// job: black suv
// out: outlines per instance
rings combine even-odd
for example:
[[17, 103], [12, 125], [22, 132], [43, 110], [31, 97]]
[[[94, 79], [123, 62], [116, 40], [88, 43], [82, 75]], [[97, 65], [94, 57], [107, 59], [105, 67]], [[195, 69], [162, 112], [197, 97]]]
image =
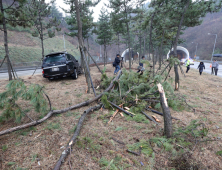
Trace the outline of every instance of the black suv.
[[55, 53], [52, 53], [45, 56], [42, 63], [42, 67], [43, 71], [42, 70], [43, 76], [44, 78], [48, 78], [49, 80], [57, 78], [66, 77], [70, 76], [74, 79], [76, 79], [78, 78], [78, 74], [81, 73], [81, 69], [78, 62], [72, 55], [67, 53], [68, 52], [59, 52]]

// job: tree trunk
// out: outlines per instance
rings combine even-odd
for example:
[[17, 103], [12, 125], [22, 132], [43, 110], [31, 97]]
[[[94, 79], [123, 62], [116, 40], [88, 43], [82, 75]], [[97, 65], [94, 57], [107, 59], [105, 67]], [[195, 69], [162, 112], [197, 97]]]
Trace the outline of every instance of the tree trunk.
[[[184, 15], [185, 15], [187, 9], [188, 9], [190, 2], [190, 0], [188, 0], [186, 6], [185, 5], [184, 10], [182, 14], [182, 15], [178, 28], [176, 38], [174, 42], [173, 51], [174, 49], [174, 57], [177, 58], [177, 48], [178, 40], [180, 35], [181, 27], [182, 29], [182, 24], [184, 19]], [[179, 88], [179, 80], [178, 65], [176, 64], [174, 65], [175, 77], [175, 90], [178, 90]]]
[[141, 30], [140, 32], [140, 51], [139, 58], [139, 62], [140, 64], [142, 50], [141, 48], [142, 46], [142, 41]]
[[119, 44], [120, 46], [119, 37], [119, 32], [118, 34], [118, 54], [120, 54], [120, 49]]
[[41, 15], [39, 10], [38, 13], [39, 17], [40, 29], [40, 36], [42, 51], [42, 61], [44, 57], [44, 51], [43, 38], [44, 38], [43, 35], [43, 29], [41, 19]]
[[107, 50], [106, 51], [106, 65], [108, 60]]
[[158, 84], [157, 85], [160, 96], [160, 101], [163, 112], [164, 120], [164, 133], [168, 139], [169, 138], [171, 137], [173, 133], [172, 126], [172, 120], [170, 112], [167, 101], [166, 99], [164, 90], [161, 84], [160, 83]]
[[174, 57], [177, 57], [177, 47], [178, 41], [180, 34], [180, 30], [181, 32], [182, 25], [184, 18], [184, 16], [190, 4], [190, 0], [188, 0], [186, 6], [185, 5], [184, 10], [182, 14], [182, 15], [178, 28], [176, 37], [174, 43], [174, 48], [173, 46], [174, 52]]
[[178, 64], [174, 64], [175, 78], [175, 90], [179, 90], [179, 75], [178, 68]]
[[2, 21], [4, 33], [4, 43], [6, 56], [7, 62], [7, 67], [8, 71], [9, 81], [12, 80], [12, 76], [10, 64], [9, 55], [8, 43], [7, 36], [7, 30], [5, 16], [3, 6], [2, 0], [0, 0], [1, 11], [2, 15]]
[[[87, 54], [88, 58], [87, 60], [88, 62], [88, 67], [90, 63], [90, 57], [88, 53], [87, 52], [88, 56]], [[87, 40], [87, 46], [88, 50], [87, 50], [89, 53], [89, 46], [88, 37]], [[90, 67], [89, 68], [90, 70]]]
[[42, 61], [44, 57], [44, 48], [43, 39], [43, 35], [41, 34], [40, 36], [42, 49]]
[[[152, 24], [153, 26], [153, 21], [155, 14], [154, 12], [151, 18], [151, 19], [150, 23], [151, 21], [150, 26], [150, 35], [149, 50], [149, 54], [151, 49], [152, 54], [153, 66], [153, 76], [154, 78], [155, 70], [155, 64], [154, 55], [154, 51], [152, 41], [152, 26], [153, 28]], [[150, 53], [149, 56], [150, 58]]]
[[144, 33], [144, 50], [143, 48], [144, 51], [143, 52], [145, 57], [145, 51], [146, 53], [145, 48], [145, 39], [146, 33]]
[[89, 74], [86, 68], [86, 66], [87, 62], [84, 60], [83, 55], [81, 49], [85, 50], [84, 49], [83, 46], [84, 48], [84, 46], [82, 34], [82, 22], [80, 16], [80, 7], [78, 3], [78, 0], [74, 0], [76, 14], [78, 29], [78, 39], [80, 50], [81, 57], [81, 61], [82, 61], [84, 62], [80, 64], [83, 66], [85, 75], [88, 88], [88, 93], [90, 93], [90, 85]]
[[131, 71], [131, 56], [132, 58], [131, 54], [130, 45], [130, 40], [129, 27], [128, 22], [127, 24], [127, 30], [128, 38], [128, 42], [129, 56], [129, 68]]
[[105, 59], [106, 55], [105, 57], [105, 51], [106, 47], [104, 43], [104, 68], [105, 66]]
[[163, 35], [162, 36], [160, 48], [159, 53], [159, 70], [161, 70], [161, 66], [163, 59], [162, 53], [163, 45], [163, 41], [165, 33], [164, 29], [163, 31]]
[[[131, 71], [131, 58], [130, 51], [131, 53], [130, 48], [130, 38], [129, 27], [129, 23], [128, 22], [126, 23], [127, 29], [128, 42], [129, 54], [129, 68]], [[124, 2], [124, 6], [126, 21], [128, 18], [127, 7], [125, 1]]]

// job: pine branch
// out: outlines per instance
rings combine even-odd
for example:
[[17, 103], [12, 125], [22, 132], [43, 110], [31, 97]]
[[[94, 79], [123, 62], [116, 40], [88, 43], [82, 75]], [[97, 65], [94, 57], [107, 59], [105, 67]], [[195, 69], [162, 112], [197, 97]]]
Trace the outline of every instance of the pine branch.
[[0, 136], [13, 132], [19, 130], [29, 127], [37, 125], [43, 122], [48, 119], [52, 116], [56, 114], [60, 114], [66, 112], [70, 110], [76, 109], [84, 106], [88, 106], [89, 104], [94, 102], [101, 98], [104, 94], [105, 93], [109, 91], [113, 87], [114, 83], [114, 82], [118, 80], [122, 72], [120, 70], [117, 76], [113, 79], [108, 88], [101, 93], [101, 94], [94, 98], [83, 102], [73, 106], [60, 110], [55, 110], [49, 111], [47, 115], [41, 119], [37, 120], [37, 121], [25, 124], [15, 127], [11, 128], [6, 130], [0, 131]]

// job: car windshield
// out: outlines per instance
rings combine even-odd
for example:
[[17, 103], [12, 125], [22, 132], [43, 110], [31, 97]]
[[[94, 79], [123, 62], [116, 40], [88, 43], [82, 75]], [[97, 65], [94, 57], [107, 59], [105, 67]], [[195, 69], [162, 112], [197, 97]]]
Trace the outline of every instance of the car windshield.
[[64, 54], [58, 54], [54, 55], [51, 55], [46, 57], [43, 62], [44, 65], [54, 65], [65, 64], [66, 60], [66, 58]]

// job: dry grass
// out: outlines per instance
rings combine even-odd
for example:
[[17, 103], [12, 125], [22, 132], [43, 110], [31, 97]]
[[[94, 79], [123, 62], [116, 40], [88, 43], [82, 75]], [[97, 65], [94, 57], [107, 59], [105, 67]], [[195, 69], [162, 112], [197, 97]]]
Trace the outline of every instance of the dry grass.
[[[69, 165], [68, 160], [70, 159], [73, 169], [93, 169], [97, 170], [103, 168], [101, 158], [105, 158], [110, 164], [106, 169], [112, 169], [112, 161], [120, 169], [173, 169], [172, 161], [172, 151], [165, 151], [154, 144], [153, 148], [156, 151], [154, 160], [153, 158], [144, 154], [137, 156], [127, 153], [128, 146], [141, 141], [150, 139], [154, 137], [163, 135], [163, 118], [157, 115], [156, 117], [161, 121], [160, 126], [155, 126], [152, 122], [144, 123], [138, 123], [132, 120], [128, 120], [127, 114], [124, 118], [118, 114], [110, 124], [106, 123], [114, 111], [100, 110], [89, 115], [85, 121], [77, 142], [74, 146], [71, 154], [62, 165], [61, 169], [69, 169]], [[63, 150], [70, 138], [81, 114], [90, 106], [88, 106], [55, 116], [43, 123], [31, 129], [27, 129], [0, 137], [0, 169], [15, 169], [19, 167], [30, 169], [52, 169], [54, 165], [59, 158]], [[179, 94], [186, 95], [187, 103], [197, 110], [194, 114], [191, 109], [178, 112], [171, 110], [173, 116], [181, 119], [181, 121], [172, 120], [176, 127], [189, 125], [190, 121], [196, 119], [201, 120], [209, 129], [208, 137], [212, 139], [222, 138], [221, 132], [222, 124], [222, 120], [221, 116], [222, 110], [222, 78], [203, 73], [201, 77], [196, 70], [191, 69], [186, 78], [181, 77], [181, 84]], [[81, 102], [94, 97], [93, 91], [89, 94], [85, 94], [86, 86], [85, 79], [83, 75], [76, 80], [66, 79], [51, 81], [43, 79], [41, 75], [36, 75], [30, 79], [24, 76], [24, 80], [28, 83], [36, 83], [45, 86], [46, 91], [50, 98], [54, 109], [61, 109]], [[221, 161], [222, 157], [216, 155], [215, 153], [221, 149], [221, 141], [214, 141], [206, 143], [202, 142], [198, 144], [191, 156], [195, 162], [200, 164], [206, 169], [221, 169], [222, 165]], [[91, 68], [93, 80], [100, 80], [100, 74], [95, 66]], [[17, 125], [11, 121], [0, 124], [0, 130], [1, 130]], [[107, 72], [107, 76], [113, 76], [113, 68], [108, 65]], [[112, 139], [113, 137], [127, 144], [125, 145], [120, 144]], [[0, 82], [2, 88], [8, 83], [5, 79]], [[38, 119], [33, 113], [29, 113], [33, 118]], [[28, 118], [24, 118], [22, 122], [28, 122]], [[146, 112], [151, 116], [153, 113]], [[173, 71], [170, 75], [174, 76]], [[5, 90], [1, 88], [0, 92]]]

